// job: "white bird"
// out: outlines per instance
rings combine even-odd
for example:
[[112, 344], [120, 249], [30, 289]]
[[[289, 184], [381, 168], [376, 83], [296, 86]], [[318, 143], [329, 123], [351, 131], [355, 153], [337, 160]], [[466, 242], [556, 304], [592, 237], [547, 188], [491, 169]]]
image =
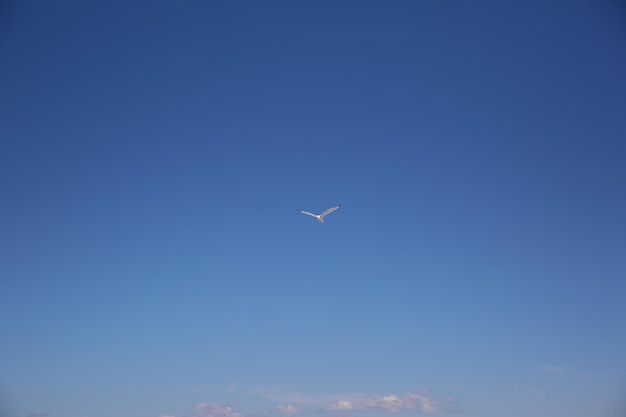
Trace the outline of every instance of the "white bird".
[[330, 213], [338, 209], [342, 205], [337, 205], [326, 210], [322, 213], [318, 215], [318, 214], [311, 213], [303, 210], [297, 209], [296, 210], [301, 213], [311, 216], [315, 218], [320, 222], [323, 223], [324, 221], [324, 217]]

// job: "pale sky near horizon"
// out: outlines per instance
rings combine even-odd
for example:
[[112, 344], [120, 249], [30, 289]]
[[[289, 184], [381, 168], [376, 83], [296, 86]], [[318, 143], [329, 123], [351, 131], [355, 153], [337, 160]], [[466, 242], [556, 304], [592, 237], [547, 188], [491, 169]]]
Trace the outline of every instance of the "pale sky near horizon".
[[[621, 417], [626, 411], [626, 14], [618, 2], [607, 1], [358, 1], [0, 2], [0, 417], [268, 417], [291, 416], [371, 417], [456, 414], [467, 417]], [[294, 209], [319, 212], [342, 203], [322, 224]]]

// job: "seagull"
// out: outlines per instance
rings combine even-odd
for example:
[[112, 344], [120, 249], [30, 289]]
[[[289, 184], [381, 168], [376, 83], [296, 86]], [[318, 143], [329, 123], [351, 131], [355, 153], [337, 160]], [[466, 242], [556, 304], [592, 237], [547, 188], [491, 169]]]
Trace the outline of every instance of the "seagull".
[[315, 218], [320, 222], [323, 223], [324, 221], [324, 217], [330, 213], [338, 209], [342, 205], [338, 205], [328, 209], [322, 213], [318, 215], [319, 214], [314, 214], [303, 210], [297, 209], [296, 210], [301, 213], [311, 216]]

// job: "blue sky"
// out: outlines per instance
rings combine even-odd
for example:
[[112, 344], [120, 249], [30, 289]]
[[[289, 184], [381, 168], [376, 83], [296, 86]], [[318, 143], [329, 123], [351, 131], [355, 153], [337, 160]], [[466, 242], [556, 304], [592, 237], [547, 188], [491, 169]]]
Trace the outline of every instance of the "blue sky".
[[[223, 2], [4, 2], [0, 12], [0, 414], [12, 417], [223, 417], [441, 415], [459, 412], [466, 417], [617, 417], [626, 407], [626, 142], [626, 12], [615, 2], [571, 0], [567, 1]], [[343, 205], [322, 224], [293, 210], [321, 211], [338, 203]]]

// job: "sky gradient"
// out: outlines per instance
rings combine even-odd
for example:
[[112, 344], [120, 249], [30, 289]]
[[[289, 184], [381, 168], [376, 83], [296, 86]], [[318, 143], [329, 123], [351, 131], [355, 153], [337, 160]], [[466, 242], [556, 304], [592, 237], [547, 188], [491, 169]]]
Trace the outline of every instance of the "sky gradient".
[[[468, 417], [620, 417], [626, 412], [626, 12], [615, 1], [370, 1], [0, 2], [0, 417], [253, 417], [296, 416], [367, 417], [457, 414]], [[294, 209], [318, 212], [342, 203], [322, 224]]]

